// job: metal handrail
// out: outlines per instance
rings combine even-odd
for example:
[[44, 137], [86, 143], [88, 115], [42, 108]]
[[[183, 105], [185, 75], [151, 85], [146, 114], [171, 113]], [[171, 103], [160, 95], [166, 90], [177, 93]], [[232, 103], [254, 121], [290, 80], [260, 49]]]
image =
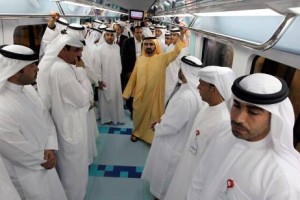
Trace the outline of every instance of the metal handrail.
[[[207, 37], [211, 37], [216, 38], [221, 41], [228, 42], [239, 45], [241, 45], [257, 50], [264, 51], [271, 48], [272, 47], [277, 43], [287, 30], [295, 19], [296, 17], [295, 18], [296, 15], [292, 13], [288, 13], [280, 24], [279, 26], [273, 34], [267, 41], [263, 43], [259, 43], [242, 39], [222, 34], [198, 29], [190, 27], [191, 25], [188, 27], [184, 27], [190, 30], [199, 33], [200, 33]], [[177, 24], [165, 22], [168, 24], [179, 27], [179, 25]]]
[[[49, 14], [42, 15], [40, 14], [16, 14], [12, 13], [10, 14], [0, 14], [0, 19], [2, 18], [6, 19], [11, 18], [18, 18], [22, 17], [29, 18], [48, 18], [52, 16]], [[60, 15], [65, 18], [74, 17], [95, 17], [95, 15]]]
[[191, 10], [191, 8], [195, 7], [199, 8], [200, 7], [204, 7], [218, 5], [224, 4], [231, 3], [239, 0], [228, 0], [229, 2], [223, 0], [219, 1], [213, 0], [204, 0], [200, 1], [195, 1], [187, 3], [184, 5], [179, 6], [169, 9], [161, 11], [158, 11], [154, 14], [157, 16], [162, 15], [175, 14], [183, 10]]
[[65, 15], [65, 13], [62, 7], [63, 6], [61, 6], [59, 1], [56, 1], [56, 4], [59, 10], [62, 15]]

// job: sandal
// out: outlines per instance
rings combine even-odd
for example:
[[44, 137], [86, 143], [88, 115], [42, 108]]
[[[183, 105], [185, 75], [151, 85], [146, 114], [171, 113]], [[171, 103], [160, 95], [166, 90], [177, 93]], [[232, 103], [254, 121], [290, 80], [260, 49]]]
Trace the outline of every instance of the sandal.
[[136, 136], [132, 135], [131, 136], [130, 140], [133, 142], [136, 142], [138, 139]]

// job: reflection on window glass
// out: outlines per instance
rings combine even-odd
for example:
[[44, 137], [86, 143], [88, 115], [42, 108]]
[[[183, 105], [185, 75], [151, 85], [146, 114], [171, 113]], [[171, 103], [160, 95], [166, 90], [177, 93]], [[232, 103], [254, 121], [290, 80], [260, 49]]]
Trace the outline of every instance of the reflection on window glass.
[[298, 151], [300, 152], [300, 97], [300, 70], [291, 67], [266, 58], [257, 56], [256, 58], [255, 56], [252, 66], [251, 73], [258, 73], [258, 72], [270, 74], [281, 78], [285, 80], [288, 85], [290, 89], [289, 97], [292, 103], [294, 109], [296, 122], [295, 124], [294, 131], [294, 143]]
[[14, 44], [17, 44], [26, 46], [32, 49], [37, 52], [39, 52], [40, 45], [42, 38], [44, 32], [46, 27], [46, 24], [41, 24], [39, 25], [33, 25], [19, 26], [15, 29], [13, 37], [14, 41]]
[[208, 66], [212, 65], [221, 66], [232, 67], [233, 55], [233, 51], [232, 47], [229, 46], [216, 41], [205, 38], [204, 40], [203, 47], [203, 51], [202, 60], [203, 66]]

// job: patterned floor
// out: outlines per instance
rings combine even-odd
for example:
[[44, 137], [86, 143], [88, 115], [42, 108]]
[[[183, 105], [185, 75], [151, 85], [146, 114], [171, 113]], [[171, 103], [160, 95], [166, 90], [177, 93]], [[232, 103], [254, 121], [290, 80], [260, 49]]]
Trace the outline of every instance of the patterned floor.
[[126, 123], [123, 125], [113, 126], [103, 125], [99, 125], [99, 136], [97, 139], [98, 156], [94, 159], [94, 163], [90, 165], [89, 174], [89, 180], [87, 192], [85, 200], [153, 200], [153, 196], [149, 192], [149, 185], [140, 179], [141, 175], [149, 150], [149, 145], [140, 141], [134, 143], [130, 141], [130, 137], [132, 130], [132, 122], [130, 119], [129, 114], [126, 110]]

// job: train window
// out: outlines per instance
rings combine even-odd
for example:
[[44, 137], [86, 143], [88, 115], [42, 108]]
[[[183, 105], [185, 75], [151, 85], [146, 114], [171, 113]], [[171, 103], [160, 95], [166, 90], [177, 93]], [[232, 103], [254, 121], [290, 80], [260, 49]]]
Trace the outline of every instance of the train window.
[[296, 120], [294, 128], [294, 143], [298, 151], [300, 152], [300, 70], [269, 59], [263, 57], [257, 56], [256, 56], [253, 61], [251, 71], [251, 73], [258, 73], [258, 72], [270, 74], [281, 78], [285, 80], [288, 85], [290, 89], [289, 97], [293, 105]]
[[14, 43], [15, 44], [23, 45], [28, 47], [32, 49], [37, 52], [39, 52], [40, 44], [45, 30], [47, 25], [45, 24], [40, 24], [36, 25], [32, 25], [18, 26], [15, 30], [13, 35]]
[[202, 60], [203, 66], [207, 66], [212, 65], [221, 66], [232, 67], [233, 55], [233, 51], [232, 47], [222, 43], [212, 40], [205, 38], [203, 42]]

